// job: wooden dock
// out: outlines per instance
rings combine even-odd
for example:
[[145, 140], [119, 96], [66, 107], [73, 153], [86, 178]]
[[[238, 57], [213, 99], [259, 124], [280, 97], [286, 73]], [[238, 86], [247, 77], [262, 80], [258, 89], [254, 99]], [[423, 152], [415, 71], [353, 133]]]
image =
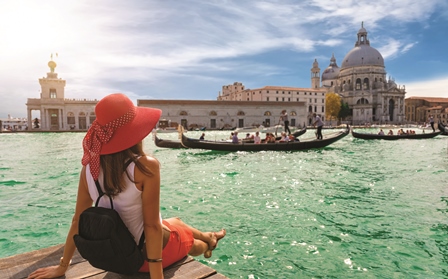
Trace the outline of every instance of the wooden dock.
[[[0, 279], [22, 279], [27, 277], [30, 273], [38, 268], [53, 265], [57, 265], [63, 252], [63, 244], [10, 257], [0, 259]], [[172, 279], [176, 278], [189, 279], [227, 279], [224, 275], [218, 273], [213, 269], [196, 261], [191, 257], [187, 257], [164, 270], [164, 275], [165, 279]], [[78, 278], [101, 279], [145, 279], [149, 278], [148, 273], [139, 273], [133, 276], [116, 274], [117, 273], [109, 272], [92, 267], [76, 250], [71, 265], [65, 275], [66, 279]]]

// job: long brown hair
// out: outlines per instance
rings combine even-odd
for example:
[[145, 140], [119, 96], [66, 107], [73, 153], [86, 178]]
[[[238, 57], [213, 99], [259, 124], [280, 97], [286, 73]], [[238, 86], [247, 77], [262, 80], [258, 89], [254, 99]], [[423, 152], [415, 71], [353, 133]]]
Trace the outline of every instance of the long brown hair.
[[146, 155], [143, 150], [142, 141], [130, 148], [116, 153], [105, 155], [101, 155], [100, 158], [101, 169], [103, 170], [104, 175], [104, 179], [103, 186], [106, 194], [113, 197], [125, 190], [126, 186], [123, 174], [124, 172], [130, 180], [135, 183], [135, 182], [131, 177], [127, 170], [127, 166], [132, 162], [134, 162], [138, 169], [146, 175], [150, 176], [154, 175], [153, 174], [150, 169], [138, 161], [138, 157]]

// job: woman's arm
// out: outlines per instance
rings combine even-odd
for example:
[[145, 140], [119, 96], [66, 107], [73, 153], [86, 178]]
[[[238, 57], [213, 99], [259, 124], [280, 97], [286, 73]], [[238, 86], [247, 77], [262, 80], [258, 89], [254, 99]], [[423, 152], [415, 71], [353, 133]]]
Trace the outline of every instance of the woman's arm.
[[[137, 168], [135, 170], [135, 179], [137, 186], [141, 186], [142, 191], [143, 222], [144, 224], [144, 230], [146, 242], [146, 248], [147, 258], [155, 260], [162, 258], [163, 240], [163, 231], [160, 216], [160, 166], [158, 161], [154, 158], [146, 156], [143, 156], [138, 160], [147, 167], [152, 172], [153, 176], [148, 176], [144, 174]], [[152, 279], [156, 279], [163, 278], [163, 274], [162, 261], [157, 262], [150, 262], [149, 265], [150, 275]]]
[[85, 173], [85, 167], [83, 167], [80, 176], [75, 212], [72, 221], [66, 240], [64, 248], [63, 256], [59, 265], [57, 266], [52, 266], [44, 268], [40, 268], [29, 275], [28, 278], [52, 278], [59, 277], [64, 275], [69, 266], [75, 250], [76, 248], [73, 238], [74, 235], [78, 233], [78, 227], [79, 217], [82, 212], [88, 208], [91, 207], [93, 202], [89, 194], [87, 184]]

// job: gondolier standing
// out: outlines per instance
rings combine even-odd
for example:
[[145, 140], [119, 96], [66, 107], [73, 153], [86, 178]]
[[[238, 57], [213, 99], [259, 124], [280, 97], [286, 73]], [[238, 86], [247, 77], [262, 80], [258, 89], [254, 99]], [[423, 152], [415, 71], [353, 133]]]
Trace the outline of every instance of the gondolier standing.
[[313, 126], [317, 126], [317, 138], [318, 140], [322, 140], [323, 138], [322, 133], [323, 123], [320, 117], [315, 113], [313, 113], [313, 118], [314, 116], [315, 120], [313, 124]]
[[283, 110], [281, 113], [280, 119], [281, 118], [283, 120], [284, 124], [284, 131], [289, 133], [288, 134], [289, 136], [291, 133], [290, 129], [289, 128], [289, 122], [288, 115], [286, 111], [287, 110]]
[[431, 115], [429, 115], [429, 119], [428, 120], [430, 124], [433, 131], [434, 132], [435, 132], [434, 123], [434, 117]]

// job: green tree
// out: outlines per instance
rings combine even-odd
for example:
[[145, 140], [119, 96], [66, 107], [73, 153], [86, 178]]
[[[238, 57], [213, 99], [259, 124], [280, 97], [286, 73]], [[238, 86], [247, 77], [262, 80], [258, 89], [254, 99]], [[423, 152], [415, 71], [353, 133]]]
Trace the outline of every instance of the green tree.
[[341, 108], [341, 98], [338, 94], [332, 93], [327, 93], [325, 102], [326, 110], [325, 108], [326, 114], [326, 119], [330, 119], [330, 126], [332, 118], [337, 119]]
[[339, 112], [338, 117], [339, 119], [343, 120], [348, 116], [350, 115], [350, 111], [348, 103], [343, 102], [341, 98], [341, 108]]

